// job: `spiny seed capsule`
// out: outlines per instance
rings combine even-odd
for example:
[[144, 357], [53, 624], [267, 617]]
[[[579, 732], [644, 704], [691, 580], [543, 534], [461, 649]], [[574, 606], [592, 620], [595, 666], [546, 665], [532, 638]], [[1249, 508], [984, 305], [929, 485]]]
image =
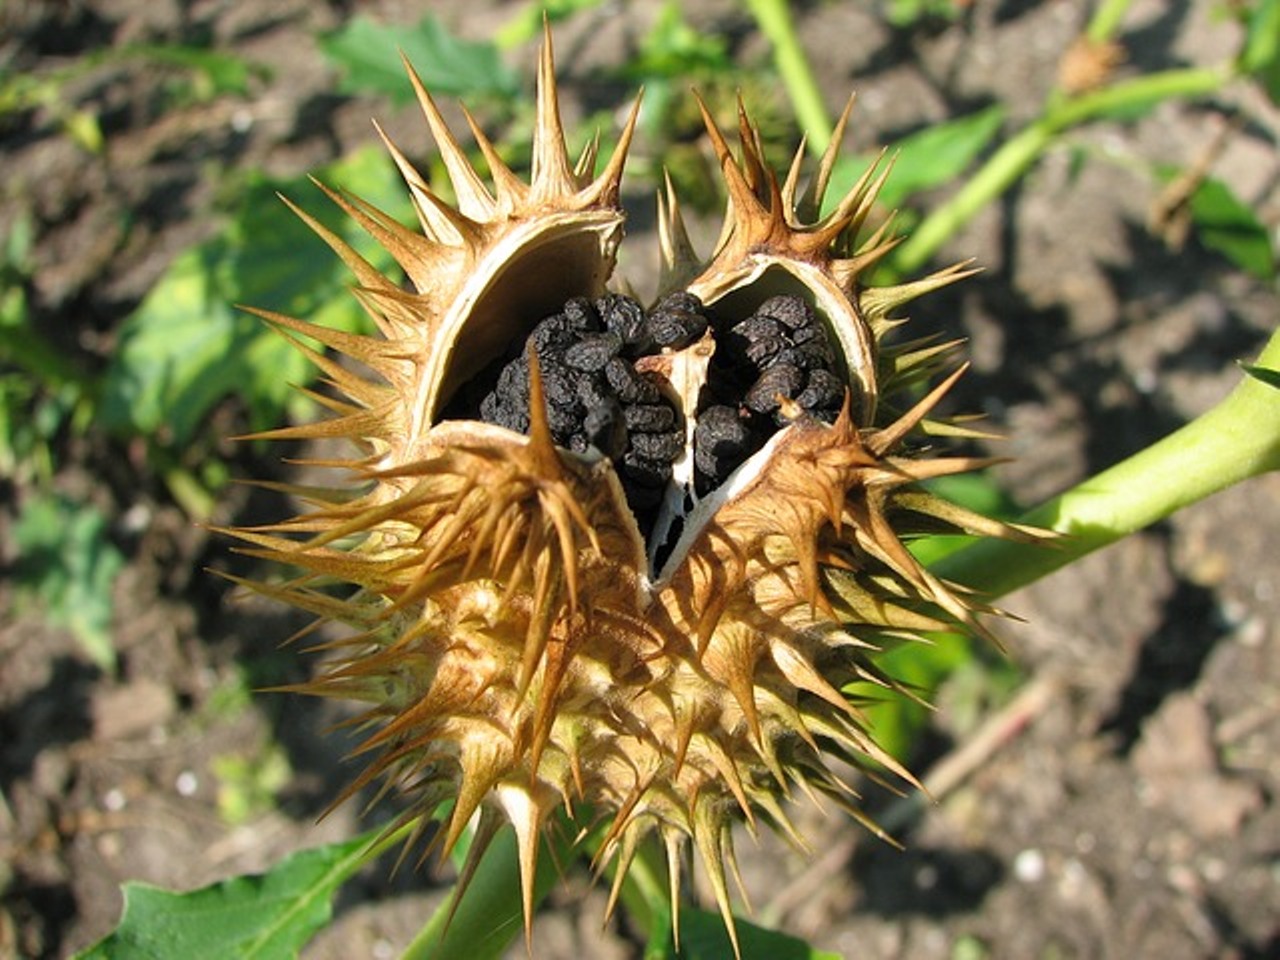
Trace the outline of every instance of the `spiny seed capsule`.
[[880, 748], [848, 692], [864, 682], [892, 688], [873, 652], [936, 629], [982, 630], [980, 604], [923, 570], [905, 544], [918, 533], [946, 528], [977, 535], [1035, 538], [939, 499], [919, 482], [977, 466], [976, 460], [914, 456], [912, 438], [941, 433], [925, 422], [958, 374], [917, 392], [951, 362], [948, 349], [899, 347], [887, 339], [898, 307], [967, 273], [956, 267], [895, 287], [870, 286], [868, 272], [896, 243], [886, 224], [868, 226], [885, 173], [876, 163], [839, 200], [823, 203], [848, 115], [847, 109], [808, 187], [802, 186], [802, 152], [783, 178], [765, 163], [759, 132], [741, 109], [737, 151], [704, 107], [705, 128], [729, 197], [720, 243], [705, 260], [692, 249], [673, 187], [659, 193], [660, 297], [650, 310], [608, 288], [622, 235], [621, 178], [637, 115], [635, 109], [598, 174], [595, 143], [571, 159], [560, 124], [549, 39], [540, 58], [531, 180], [522, 181], [478, 128], [473, 129], [492, 178], [482, 178], [416, 76], [410, 77], [458, 201], [451, 205], [388, 139], [420, 217], [413, 228], [338, 190], [328, 195], [397, 260], [397, 276], [384, 276], [337, 233], [302, 215], [355, 272], [357, 294], [378, 332], [360, 336], [273, 313], [262, 314], [319, 365], [337, 396], [325, 398], [331, 420], [265, 434], [282, 439], [351, 440], [350, 483], [328, 492], [297, 488], [307, 511], [298, 521], [234, 530], [250, 554], [295, 568], [286, 580], [259, 588], [347, 629], [303, 692], [358, 701], [366, 767], [343, 796], [380, 782], [407, 802], [390, 829], [411, 825], [415, 841], [443, 816], [434, 844], [447, 855], [475, 822], [466, 877], [505, 822], [515, 826], [527, 924], [532, 924], [539, 838], [561, 811], [598, 840], [598, 862], [615, 865], [614, 903], [636, 853], [651, 836], [667, 848], [675, 901], [693, 849], [732, 936], [734, 925], [727, 880], [735, 822], [773, 825], [796, 838], [785, 804], [795, 786], [852, 805], [843, 770], [911, 776]]

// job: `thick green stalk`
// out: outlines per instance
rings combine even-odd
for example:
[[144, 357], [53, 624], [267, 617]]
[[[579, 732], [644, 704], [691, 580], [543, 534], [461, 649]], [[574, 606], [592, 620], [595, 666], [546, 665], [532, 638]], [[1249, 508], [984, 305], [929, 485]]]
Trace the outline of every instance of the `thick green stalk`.
[[[993, 598], [1025, 586], [1097, 549], [1164, 518], [1186, 506], [1241, 481], [1280, 468], [1280, 389], [1247, 375], [1233, 392], [1215, 407], [1162, 440], [1029, 512], [1021, 521], [1064, 533], [1062, 541], [1047, 547], [983, 539], [954, 552], [931, 566], [935, 574], [966, 584]], [[1259, 358], [1258, 366], [1271, 370], [1280, 369], [1280, 332], [1275, 333]]]
[[1232, 76], [1228, 70], [1203, 68], [1166, 71], [1115, 84], [1098, 91], [1059, 101], [1047, 109], [1045, 114], [1006, 142], [953, 197], [928, 215], [896, 251], [892, 265], [903, 275], [917, 272], [940, 247], [985, 206], [1003, 194], [1032, 167], [1060, 134], [1071, 127], [1109, 113], [1136, 109], [1171, 97], [1200, 97], [1220, 90]]
[[820, 88], [810, 67], [809, 62], [796, 34], [789, 5], [781, 0], [746, 0], [746, 5], [756, 20], [760, 29], [773, 45], [775, 63], [811, 152], [819, 156], [826, 148], [832, 136], [832, 122], [827, 112]]

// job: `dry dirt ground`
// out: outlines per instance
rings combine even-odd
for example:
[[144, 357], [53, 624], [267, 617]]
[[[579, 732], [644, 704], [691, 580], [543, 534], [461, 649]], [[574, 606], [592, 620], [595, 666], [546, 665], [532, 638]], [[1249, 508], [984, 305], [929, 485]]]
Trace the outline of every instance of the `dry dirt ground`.
[[[1271, 475], [1215, 497], [1005, 601], [1025, 622], [1003, 630], [1010, 656], [1028, 678], [969, 772], [934, 805], [899, 818], [900, 853], [841, 820], [801, 813], [823, 840], [810, 860], [768, 842], [742, 849], [758, 916], [848, 957], [1257, 958], [1280, 956], [1280, 613], [1280, 476]], [[92, 435], [62, 445], [56, 486], [102, 505], [129, 563], [114, 588], [119, 675], [103, 676], [65, 633], [11, 614], [12, 586], [0, 584], [0, 954], [62, 958], [114, 925], [124, 879], [184, 888], [273, 863], [284, 851], [341, 837], [356, 828], [351, 810], [313, 823], [344, 776], [341, 742], [322, 734], [326, 710], [283, 696], [226, 704], [235, 675], [298, 680], [307, 666], [275, 644], [300, 624], [291, 614], [263, 605], [236, 603], [204, 567], [243, 569], [224, 542], [191, 525], [135, 449]], [[1144, 171], [1151, 163], [1194, 164], [1222, 125], [1239, 118], [1213, 168], [1274, 228], [1280, 218], [1279, 116], [1245, 88], [1208, 103], [1166, 106], [1134, 124], [1098, 123], [1070, 138], [1088, 160], [1076, 171], [1072, 149], [1055, 150], [1016, 191], [956, 236], [939, 260], [977, 257], [986, 273], [915, 307], [916, 321], [964, 332], [976, 365], [961, 387], [961, 404], [990, 413], [1009, 435], [1001, 481], [1028, 505], [1137, 450], [1219, 400], [1277, 322], [1278, 294], [1191, 242], [1175, 251], [1145, 226], [1159, 189]], [[180, 249], [216, 230], [231, 169], [299, 174], [369, 140], [375, 113], [414, 151], [427, 149], [423, 125], [387, 104], [343, 98], [313, 39], [358, 9], [392, 21], [416, 21], [424, 5], [398, 2], [21, 0], [0, 6], [0, 58], [27, 71], [129, 41], [211, 43], [273, 68], [246, 100], [228, 98], [158, 113], [150, 76], [133, 66], [102, 67], [66, 94], [100, 114], [107, 144], [97, 157], [80, 150], [38, 109], [0, 123], [0, 230], [27, 213], [37, 226], [36, 268], [27, 291], [37, 324], [76, 361], [101, 369], [120, 323]], [[857, 150], [999, 99], [1017, 124], [1034, 115], [1089, 5], [1065, 0], [975, 0], [958, 22], [899, 33], [852, 1], [799, 4], [798, 26], [833, 111], [854, 86], [861, 93], [852, 143]], [[336, 924], [308, 950], [314, 958], [394, 955], [440, 896], [440, 877], [370, 872], [342, 891]], [[1138, 2], [1127, 21], [1128, 72], [1215, 61], [1233, 46], [1232, 29], [1203, 2]], [[649, 27], [656, 3], [612, 3], [565, 26], [559, 39], [567, 111], [600, 96], [592, 77]], [[536, 929], [536, 956], [638, 957], [624, 924], [599, 932], [602, 896], [575, 874], [553, 897]], [[218, 816], [214, 758], [267, 752], [280, 743], [292, 774], [274, 805], [234, 828]], [[741, 63], [763, 63], [767, 47], [734, 3], [693, 0], [686, 14], [701, 30], [724, 34]], [[946, 690], [916, 764], [928, 774], [975, 740], [958, 692]], [[515, 13], [518, 5], [475, 0], [434, 5], [457, 33], [483, 39]], [[217, 522], [279, 515], [281, 505], [236, 490], [226, 494]], [[27, 491], [1, 480], [0, 540], [5, 565], [16, 561], [5, 531]], [[282, 470], [227, 448], [237, 474]], [[638, 235], [652, 218], [649, 186], [633, 195]], [[236, 428], [234, 400], [216, 415]]]

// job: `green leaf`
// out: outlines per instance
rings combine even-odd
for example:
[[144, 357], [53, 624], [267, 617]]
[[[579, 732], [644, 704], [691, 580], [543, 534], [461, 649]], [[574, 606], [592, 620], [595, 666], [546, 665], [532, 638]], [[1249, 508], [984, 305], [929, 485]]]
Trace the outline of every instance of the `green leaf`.
[[1202, 183], [1190, 198], [1190, 211], [1199, 239], [1204, 246], [1221, 254], [1242, 270], [1262, 279], [1269, 279], [1275, 275], [1276, 265], [1275, 255], [1267, 229], [1258, 219], [1251, 208], [1240, 200], [1225, 182], [1210, 177]]
[[[222, 233], [179, 256], [121, 329], [119, 344], [106, 374], [99, 413], [104, 426], [118, 433], [150, 436], [164, 444], [181, 445], [189, 441], [212, 406], [231, 393], [244, 397], [255, 429], [278, 424], [283, 406], [296, 397], [291, 385], [310, 382], [314, 371], [298, 351], [259, 320], [233, 306], [242, 303], [276, 310], [342, 329], [355, 330], [365, 323], [363, 313], [349, 291], [350, 277], [344, 265], [275, 195], [314, 193], [314, 187], [300, 179], [282, 182], [259, 177], [246, 192], [238, 215]], [[408, 216], [395, 173], [382, 151], [369, 147], [320, 172], [320, 179], [361, 195], [393, 215]], [[320, 216], [377, 265], [389, 268], [389, 258], [352, 222], [342, 217]]]
[[513, 95], [517, 88], [515, 74], [502, 62], [497, 46], [487, 42], [469, 42], [454, 36], [430, 13], [412, 27], [399, 24], [380, 24], [360, 14], [342, 27], [321, 37], [319, 43], [322, 52], [344, 72], [340, 90], [349, 93], [376, 93], [388, 95], [395, 103], [406, 103], [413, 99], [413, 91], [406, 77], [399, 55], [402, 51], [428, 88], [435, 93], [454, 96], [484, 94]]
[[[893, 159], [893, 169], [879, 196], [879, 201], [884, 207], [897, 208], [915, 193], [943, 185], [959, 177], [999, 132], [1005, 113], [1003, 105], [994, 105], [975, 113], [923, 129], [896, 142], [888, 153]], [[848, 158], [837, 163], [826, 201], [827, 210], [833, 207], [874, 159], [874, 154]]]
[[[669, 948], [667, 952], [655, 955], [681, 960], [718, 960], [735, 955], [722, 918], [718, 913], [682, 906], [680, 910], [680, 950], [678, 954]], [[737, 919], [735, 924], [743, 960], [840, 960], [838, 954], [817, 950], [803, 940], [758, 926], [742, 919]]]
[[210, 960], [266, 960], [294, 958], [311, 937], [331, 919], [333, 893], [365, 863], [367, 851], [379, 832], [375, 831], [355, 839], [294, 853], [263, 874], [238, 876], [186, 893], [176, 893], [138, 882], [124, 885], [125, 907], [119, 926], [106, 938], [77, 955], [77, 960], [166, 960], [178, 957], [198, 957]]
[[220, 94], [248, 95], [251, 76], [267, 76], [269, 70], [232, 53], [200, 47], [174, 44], [139, 44], [120, 48], [111, 55], [111, 59], [137, 58], [151, 64], [174, 66], [189, 71], [199, 79], [199, 94], [201, 99], [209, 99]]
[[[972, 659], [975, 653], [969, 639], [958, 634], [930, 635], [930, 643], [910, 642], [902, 643], [877, 656], [877, 666], [907, 686], [925, 702], [929, 702], [942, 682]], [[891, 755], [900, 760], [907, 760], [918, 734], [928, 721], [930, 714], [928, 708], [903, 696], [887, 695], [883, 689], [865, 681], [846, 685], [845, 692], [856, 699], [863, 699], [876, 741]]]
[[1249, 19], [1247, 37], [1241, 61], [1244, 70], [1255, 75], [1273, 102], [1280, 104], [1280, 0], [1262, 0], [1254, 9]]
[[107, 521], [95, 506], [77, 503], [54, 494], [26, 501], [12, 532], [20, 554], [15, 568], [20, 603], [36, 604], [50, 623], [70, 629], [96, 664], [106, 672], [114, 668], [115, 654], [111, 639], [112, 587], [125, 559], [107, 537]]
[[686, 78], [691, 74], [726, 71], [732, 67], [725, 38], [696, 29], [685, 19], [681, 6], [674, 0], [668, 0], [662, 7], [650, 32], [641, 40], [637, 54], [626, 66], [623, 75], [635, 81], [650, 81], [656, 79]]

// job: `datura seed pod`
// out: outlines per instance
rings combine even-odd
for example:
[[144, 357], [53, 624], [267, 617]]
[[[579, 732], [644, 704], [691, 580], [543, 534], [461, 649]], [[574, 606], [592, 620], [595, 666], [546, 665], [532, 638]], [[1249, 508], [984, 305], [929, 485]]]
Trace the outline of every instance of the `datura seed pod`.
[[887, 166], [876, 162], [842, 199], [820, 212], [849, 109], [806, 188], [801, 190], [803, 146], [781, 180], [765, 163], [758, 131], [740, 108], [737, 155], [704, 107], [705, 126], [729, 196], [722, 234], [708, 260], [694, 254], [670, 181], [658, 195], [662, 292], [649, 309], [610, 286], [624, 221], [619, 189], [639, 99], [599, 174], [594, 140], [575, 162], [566, 152], [548, 36], [539, 63], [531, 177], [517, 177], [473, 121], [470, 130], [490, 172], [485, 182], [411, 69], [409, 74], [457, 198], [446, 203], [388, 138], [418, 215], [413, 229], [356, 197], [326, 192], [392, 255], [405, 276], [384, 276], [338, 236], [298, 211], [356, 275], [355, 293], [378, 333], [355, 336], [268, 311], [259, 313], [312, 359], [333, 389], [318, 398], [332, 417], [259, 436], [353, 442], [348, 489], [297, 490], [309, 512], [276, 525], [233, 530], [253, 555], [300, 569], [295, 579], [253, 588], [350, 628], [302, 692], [359, 701], [365, 768], [339, 800], [377, 783], [406, 799], [396, 827], [412, 822], [421, 836], [442, 815], [432, 844], [447, 852], [475, 817], [472, 864], [504, 822], [515, 827], [528, 925], [540, 832], [558, 810], [604, 831], [597, 863], [617, 865], [612, 903], [641, 841], [653, 834], [668, 850], [675, 908], [685, 850], [695, 851], [733, 936], [726, 868], [734, 869], [731, 826], [764, 822], [803, 846], [785, 808], [792, 789], [829, 795], [875, 829], [829, 761], [913, 779], [876, 744], [848, 684], [898, 686], [873, 663], [879, 648], [930, 631], [959, 628], [982, 634], [982, 606], [959, 587], [934, 578], [906, 548], [913, 535], [941, 530], [1033, 539], [1035, 532], [986, 519], [923, 490], [919, 482], [980, 467], [977, 458], [924, 455], [935, 438], [966, 431], [929, 415], [961, 371], [927, 385], [955, 356], [955, 343], [887, 340], [896, 307], [968, 274], [962, 265], [899, 286], [867, 286], [865, 275], [896, 244], [887, 224], [866, 227]]

